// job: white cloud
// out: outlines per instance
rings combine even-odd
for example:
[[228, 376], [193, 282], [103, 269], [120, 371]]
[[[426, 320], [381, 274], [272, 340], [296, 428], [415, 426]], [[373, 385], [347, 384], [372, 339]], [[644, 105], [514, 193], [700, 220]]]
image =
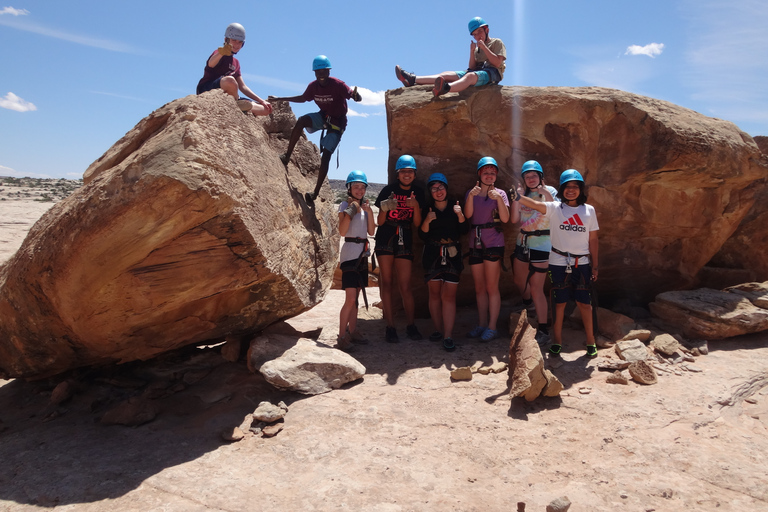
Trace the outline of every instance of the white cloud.
[[24, 15], [28, 15], [29, 13], [30, 12], [25, 9], [16, 9], [12, 7], [5, 7], [1, 9], [0, 10], [0, 15], [9, 14], [15, 16]]
[[0, 98], [0, 107], [3, 108], [20, 112], [34, 111], [38, 108], [32, 103], [26, 101], [9, 91], [4, 98]]
[[651, 43], [645, 46], [633, 45], [629, 46], [626, 51], [624, 55], [646, 55], [652, 58], [656, 56], [661, 54], [664, 48], [664, 43]]
[[307, 83], [300, 83], [288, 81], [266, 76], [247, 73], [241, 74], [247, 83], [253, 82], [262, 84], [273, 88], [277, 88], [302, 93], [307, 89]]
[[359, 146], [359, 149], [364, 150], [375, 150], [378, 148], [371, 146]]
[[385, 91], [377, 91], [375, 92], [363, 87], [358, 87], [358, 91], [362, 98], [361, 105], [368, 106], [377, 106], [384, 105], [385, 101]]
[[[1, 165], [0, 166], [0, 173], [4, 173], [13, 174], [17, 172], [12, 168]], [[4, 175], [6, 174], [1, 174]]]
[[349, 108], [347, 113], [349, 117], [361, 117], [365, 118], [369, 117], [369, 113], [361, 113]]
[[142, 52], [130, 45], [119, 42], [87, 36], [65, 32], [60, 30], [43, 26], [38, 24], [12, 18], [8, 18], [0, 17], [0, 25], [9, 27], [28, 32], [77, 44], [116, 52], [134, 54], [141, 54]]

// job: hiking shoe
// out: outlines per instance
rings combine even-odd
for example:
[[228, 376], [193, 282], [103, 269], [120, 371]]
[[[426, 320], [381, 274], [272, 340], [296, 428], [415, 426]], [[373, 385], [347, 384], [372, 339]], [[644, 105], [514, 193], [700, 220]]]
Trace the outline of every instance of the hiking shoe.
[[415, 85], [415, 78], [416, 80], [415, 74], [404, 71], [399, 65], [396, 65], [395, 68], [396, 77], [403, 83], [405, 87], [410, 87]]
[[535, 339], [540, 346], [545, 346], [549, 343], [551, 339], [549, 334], [541, 330], [537, 330], [536, 334], [535, 335]]
[[397, 343], [400, 341], [395, 328], [393, 327], [386, 327], [385, 336], [385, 338], [386, 342], [391, 343]]
[[483, 327], [479, 326], [474, 327], [466, 336], [467, 338], [472, 339], [480, 338], [485, 331], [487, 329]]
[[290, 158], [286, 153], [282, 154], [279, 157], [284, 166], [288, 167], [287, 166], [289, 162]]
[[313, 205], [314, 203], [314, 201], [317, 197], [317, 195], [313, 193], [306, 193], [305, 196], [305, 200], [308, 205]]
[[554, 344], [549, 347], [549, 352], [550, 356], [555, 357], [559, 357], [561, 352], [562, 346], [558, 344]]
[[439, 77], [435, 80], [435, 84], [433, 90], [433, 95], [436, 97], [450, 92], [450, 85], [443, 77]]
[[443, 339], [443, 348], [447, 351], [453, 351], [457, 348], [452, 338], [448, 337], [447, 337]]
[[443, 334], [438, 331], [436, 331], [431, 334], [430, 334], [428, 339], [433, 342], [437, 342], [443, 339]]
[[415, 324], [411, 324], [406, 327], [407, 335], [410, 340], [418, 341], [423, 339], [423, 337]]
[[480, 337], [481, 341], [486, 342], [491, 341], [497, 338], [498, 338], [498, 331], [487, 328]]
[[236, 101], [238, 108], [244, 113], [248, 113], [252, 110], [253, 106], [253, 103], [249, 100], [244, 99], [240, 99]]
[[587, 345], [586, 350], [586, 355], [591, 358], [597, 357], [598, 353], [596, 345]]
[[350, 334], [346, 332], [344, 333], [346, 334], [337, 336], [336, 348], [346, 352], [352, 349], [353, 345]]
[[360, 333], [359, 329], [355, 329], [355, 331], [351, 333], [347, 332], [349, 335], [352, 342], [356, 344], [368, 344], [369, 340], [362, 335], [362, 333]]

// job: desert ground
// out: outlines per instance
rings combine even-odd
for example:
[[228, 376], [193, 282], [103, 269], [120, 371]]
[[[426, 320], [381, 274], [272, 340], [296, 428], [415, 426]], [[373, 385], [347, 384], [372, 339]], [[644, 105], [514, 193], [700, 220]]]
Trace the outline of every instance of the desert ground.
[[[609, 384], [598, 363], [618, 359], [612, 348], [601, 349], [597, 360], [584, 357], [584, 336], [577, 324], [568, 324], [562, 360], [547, 363], [566, 388], [559, 397], [528, 401], [508, 397], [507, 373], [474, 374], [471, 381], [452, 381], [448, 372], [455, 367], [487, 365], [508, 359], [508, 337], [483, 344], [456, 336], [458, 349], [450, 354], [428, 340], [383, 343], [384, 324], [379, 309], [361, 310], [361, 329], [371, 340], [350, 354], [366, 367], [365, 378], [323, 395], [311, 396], [277, 390], [248, 370], [244, 361], [226, 362], [217, 346], [187, 348], [150, 361], [77, 371], [44, 381], [0, 381], [0, 510], [123, 511], [208, 511], [273, 510], [296, 511], [512, 511], [525, 502], [527, 511], [542, 511], [555, 498], [567, 495], [573, 511], [768, 511], [768, 337], [765, 333], [709, 342], [709, 354], [695, 358], [695, 371], [663, 372], [654, 386]], [[0, 263], [10, 258], [35, 220], [53, 203], [8, 197], [0, 202]], [[229, 444], [220, 434], [238, 424], [264, 400], [288, 405], [283, 430], [270, 439], [256, 434]], [[316, 338], [320, 328], [335, 329], [343, 295], [333, 290], [322, 304], [286, 323], [298, 332]], [[154, 420], [136, 427], [101, 424], [103, 414], [118, 402], [149, 396], [157, 414]], [[467, 307], [458, 311], [457, 334], [471, 329], [476, 313]], [[72, 396], [59, 404], [50, 403], [54, 388], [66, 379]], [[424, 335], [432, 331], [428, 318], [416, 321]], [[376, 300], [377, 290], [369, 289], [369, 299]], [[503, 315], [512, 307], [505, 301]]]

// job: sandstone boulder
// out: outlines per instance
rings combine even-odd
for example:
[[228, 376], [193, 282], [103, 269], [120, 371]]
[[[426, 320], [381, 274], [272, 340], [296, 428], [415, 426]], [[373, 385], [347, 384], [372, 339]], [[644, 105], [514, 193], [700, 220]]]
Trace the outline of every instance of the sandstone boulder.
[[638, 339], [631, 339], [629, 340], [622, 340], [616, 343], [614, 348], [618, 356], [625, 361], [633, 362], [647, 359], [649, 354], [646, 345]]
[[681, 332], [686, 338], [716, 339], [727, 338], [744, 334], [758, 332], [768, 329], [768, 310], [757, 307], [742, 295], [727, 292], [704, 288], [695, 290], [673, 291], [659, 294], [654, 302], [649, 305], [652, 313], [669, 332]]
[[331, 283], [338, 256], [338, 237], [330, 187], [325, 186], [314, 208], [308, 207], [301, 196], [313, 187], [319, 158], [317, 148], [302, 138], [287, 170], [277, 158], [287, 143], [283, 138], [294, 115], [287, 109], [277, 111], [273, 120], [243, 115], [222, 91], [175, 100], [149, 115], [84, 172], [85, 186], [49, 210], [34, 226], [21, 248], [0, 270], [0, 374], [6, 377], [40, 377], [80, 366], [145, 359], [185, 345], [256, 331], [278, 320], [298, 314], [321, 301]]
[[[521, 87], [487, 86], [433, 98], [430, 87], [402, 88], [386, 92], [390, 155], [389, 162], [390, 179], [394, 179], [394, 163], [403, 152], [415, 156], [419, 170], [417, 178], [421, 185], [431, 172], [440, 171], [448, 177], [450, 195], [463, 201], [464, 195], [476, 181], [475, 167], [480, 156], [492, 155], [500, 164], [499, 186], [508, 189], [517, 181], [522, 162], [534, 158], [543, 165], [546, 183], [556, 183], [562, 170], [573, 167], [583, 172], [588, 188], [589, 202], [595, 206], [600, 224], [600, 278], [597, 285], [603, 299], [627, 296], [647, 303], [658, 293], [691, 284], [700, 269], [714, 256], [747, 214], [754, 202], [755, 183], [766, 175], [767, 168], [753, 139], [730, 122], [708, 117], [670, 103], [625, 92], [603, 88]], [[474, 297], [469, 269], [465, 269], [457, 300], [470, 303]], [[418, 304], [427, 294], [420, 276], [414, 273], [413, 283]], [[505, 227], [507, 251], [513, 247], [517, 226]], [[414, 267], [418, 268], [421, 242], [416, 239]], [[511, 293], [511, 279], [502, 279], [502, 293]]]
[[345, 384], [359, 379], [364, 376], [366, 369], [361, 363], [342, 351], [314, 344], [309, 340], [300, 340], [300, 342], [280, 356], [261, 365], [259, 371], [269, 383], [280, 389], [290, 390], [309, 395], [322, 394], [338, 388]]
[[768, 281], [758, 283], [754, 282], [750, 283], [744, 283], [727, 288], [725, 291], [743, 296], [749, 300], [756, 306], [763, 309], [768, 309]]
[[536, 330], [527, 322], [527, 310], [522, 310], [517, 326], [510, 341], [509, 362], [510, 397], [522, 396], [528, 401], [532, 401], [540, 395], [551, 397], [558, 396], [563, 387], [562, 383], [548, 370], [544, 368], [544, 360], [535, 338]]

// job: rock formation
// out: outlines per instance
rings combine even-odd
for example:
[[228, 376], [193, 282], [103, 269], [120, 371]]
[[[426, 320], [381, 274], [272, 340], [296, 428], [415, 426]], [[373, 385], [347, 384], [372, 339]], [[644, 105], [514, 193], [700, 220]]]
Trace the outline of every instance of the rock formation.
[[562, 383], [548, 370], [544, 368], [544, 361], [539, 347], [535, 339], [535, 329], [528, 323], [527, 311], [523, 309], [511, 339], [509, 353], [509, 365], [510, 397], [522, 396], [528, 401], [532, 401], [540, 395], [549, 397], [558, 396], [563, 387]]
[[[434, 100], [429, 87], [411, 87], [386, 92], [390, 153], [390, 179], [394, 179], [394, 162], [403, 152], [414, 156], [418, 165], [417, 181], [422, 185], [430, 172], [442, 172], [449, 178], [449, 192], [459, 199], [476, 181], [476, 163], [481, 156], [492, 155], [500, 164], [499, 185], [508, 189], [518, 180], [521, 163], [534, 158], [544, 166], [546, 182], [556, 185], [561, 172], [569, 167], [582, 171], [588, 187], [589, 202], [596, 207], [600, 224], [600, 280], [597, 285], [602, 298], [628, 297], [645, 303], [661, 291], [690, 285], [701, 268], [717, 253], [751, 209], [755, 192], [753, 184], [764, 177], [768, 167], [753, 139], [730, 122], [710, 118], [667, 102], [606, 88], [547, 88], [490, 86], [449, 94]], [[469, 302], [474, 298], [469, 269], [465, 269], [458, 296]], [[426, 293], [420, 274], [413, 272], [418, 304]], [[506, 227], [507, 255], [511, 252], [517, 230], [515, 226]], [[513, 287], [507, 274], [502, 274], [503, 294]], [[419, 266], [420, 242], [416, 240], [414, 268]]]
[[52, 208], [38, 221], [17, 253], [0, 271], [0, 373], [6, 377], [40, 377], [87, 365], [143, 359], [185, 345], [256, 331], [282, 318], [293, 316], [321, 301], [331, 282], [338, 255], [338, 238], [330, 188], [326, 186], [312, 209], [301, 198], [314, 184], [319, 157], [316, 147], [302, 138], [287, 170], [279, 160], [295, 118], [287, 107], [264, 119], [242, 114], [222, 91], [213, 91], [200, 96], [190, 96], [171, 102], [146, 117], [85, 171], [85, 186]]

